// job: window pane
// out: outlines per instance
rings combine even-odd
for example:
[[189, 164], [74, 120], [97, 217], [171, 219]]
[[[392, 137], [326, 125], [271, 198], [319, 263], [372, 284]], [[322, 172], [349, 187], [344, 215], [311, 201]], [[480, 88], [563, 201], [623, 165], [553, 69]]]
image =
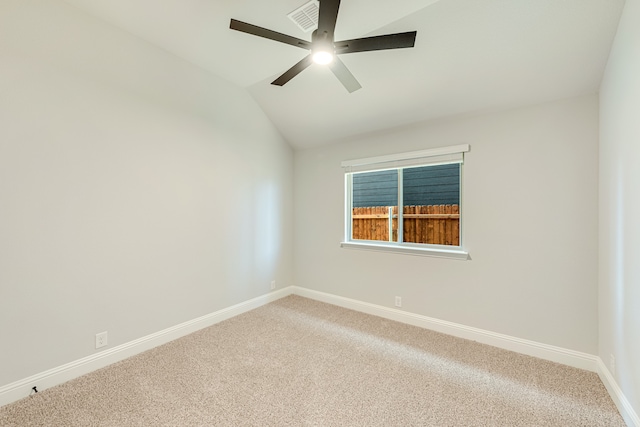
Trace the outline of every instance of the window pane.
[[394, 220], [394, 214], [397, 215], [398, 197], [398, 169], [363, 173], [354, 173], [352, 183], [352, 239], [359, 240], [397, 241], [397, 216]]
[[459, 246], [459, 212], [460, 190], [460, 164], [446, 164], [448, 165], [427, 166], [403, 169], [403, 242]]

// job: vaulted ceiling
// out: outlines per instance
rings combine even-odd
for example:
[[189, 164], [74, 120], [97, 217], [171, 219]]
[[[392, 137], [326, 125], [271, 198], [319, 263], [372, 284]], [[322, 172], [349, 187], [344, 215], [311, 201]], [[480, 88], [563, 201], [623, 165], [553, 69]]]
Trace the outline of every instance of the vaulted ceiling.
[[393, 0], [342, 0], [336, 28], [336, 40], [417, 30], [416, 48], [358, 53], [340, 56], [363, 88], [350, 95], [325, 66], [313, 65], [281, 88], [269, 83], [305, 56], [308, 52], [288, 45], [230, 30], [229, 21], [233, 18], [310, 41], [311, 34], [302, 31], [287, 17], [288, 13], [304, 4], [304, 0], [65, 0], [70, 4], [246, 89], [293, 146], [299, 148], [336, 142], [349, 136], [446, 116], [519, 106], [597, 92], [625, 0]]

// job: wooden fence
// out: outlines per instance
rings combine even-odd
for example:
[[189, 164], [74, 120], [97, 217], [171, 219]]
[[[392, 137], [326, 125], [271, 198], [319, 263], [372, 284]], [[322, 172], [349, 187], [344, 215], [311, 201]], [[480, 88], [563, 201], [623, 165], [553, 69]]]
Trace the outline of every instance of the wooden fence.
[[[403, 242], [459, 246], [459, 205], [430, 205], [428, 206], [404, 206], [403, 215]], [[365, 207], [353, 208], [352, 217], [352, 239], [359, 240], [398, 241], [398, 209], [396, 205], [387, 207]]]

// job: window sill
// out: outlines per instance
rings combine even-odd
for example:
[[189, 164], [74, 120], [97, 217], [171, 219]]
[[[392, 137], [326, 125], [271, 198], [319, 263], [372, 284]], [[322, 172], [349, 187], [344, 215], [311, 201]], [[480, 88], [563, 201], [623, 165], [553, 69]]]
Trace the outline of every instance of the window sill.
[[399, 253], [411, 255], [436, 257], [463, 260], [470, 260], [468, 252], [461, 250], [414, 247], [388, 244], [379, 244], [367, 242], [341, 242], [341, 247], [344, 248], [351, 249], [370, 250], [375, 251]]

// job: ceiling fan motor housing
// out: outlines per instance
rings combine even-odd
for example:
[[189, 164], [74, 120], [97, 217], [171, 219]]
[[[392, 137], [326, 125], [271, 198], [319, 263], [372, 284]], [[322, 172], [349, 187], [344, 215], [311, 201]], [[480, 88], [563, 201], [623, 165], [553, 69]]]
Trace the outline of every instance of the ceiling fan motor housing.
[[312, 54], [314, 62], [321, 64], [327, 64], [333, 61], [335, 54], [335, 48], [333, 40], [333, 37], [329, 37], [329, 34], [325, 31], [319, 35], [316, 29], [312, 34]]

